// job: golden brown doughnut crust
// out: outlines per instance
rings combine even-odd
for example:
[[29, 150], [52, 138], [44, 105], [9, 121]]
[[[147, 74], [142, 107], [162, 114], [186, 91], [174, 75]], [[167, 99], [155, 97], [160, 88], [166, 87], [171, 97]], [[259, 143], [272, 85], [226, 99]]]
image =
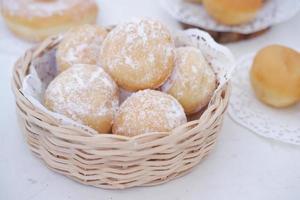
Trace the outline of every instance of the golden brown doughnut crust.
[[269, 105], [276, 107], [286, 107], [292, 105], [296, 103], [300, 100], [300, 54], [294, 50], [290, 48], [284, 46], [278, 45], [272, 45], [266, 47], [262, 49], [256, 54], [250, 73], [251, 83], [255, 92], [256, 96], [263, 102]]
[[[40, 41], [51, 35], [57, 34], [65, 31], [72, 27], [88, 23], [95, 23], [98, 12], [98, 7], [94, 0], [59, 0], [55, 1], [31, 0], [9, 1], [3, 1], [2, 14], [8, 27], [17, 35], [22, 38], [31, 41]], [[62, 10], [56, 9], [54, 2], [58, 3], [64, 1], [65, 6]], [[52, 5], [54, 7], [50, 9]], [[36, 8], [33, 7], [36, 5]], [[41, 10], [44, 9], [45, 11]]]
[[185, 0], [185, 1], [193, 3], [198, 3], [198, 4], [202, 3], [203, 0]]
[[204, 0], [205, 2], [209, 2], [213, 3], [217, 8], [218, 5], [219, 9], [230, 10], [239, 12], [240, 11], [242, 12], [255, 11], [261, 7], [262, 1], [260, 0]]
[[258, 10], [261, 8], [262, 4], [262, 0], [203, 0], [203, 4], [208, 13], [219, 22], [224, 24], [231, 25], [237, 25], [241, 24], [246, 23], [254, 19]]

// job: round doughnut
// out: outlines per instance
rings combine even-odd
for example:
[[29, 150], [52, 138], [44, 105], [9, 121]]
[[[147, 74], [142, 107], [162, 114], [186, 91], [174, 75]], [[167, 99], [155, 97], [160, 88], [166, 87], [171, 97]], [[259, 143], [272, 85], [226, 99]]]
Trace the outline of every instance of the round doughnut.
[[210, 100], [217, 85], [217, 81], [216, 76], [212, 68], [208, 64], [205, 59], [200, 50], [194, 47], [180, 47], [175, 50], [175, 68], [171, 76], [162, 87], [162, 91], [166, 92], [176, 98], [180, 102], [184, 109], [186, 114], [192, 114], [198, 112], [202, 108], [208, 104]]
[[176, 99], [169, 95], [162, 92], [148, 89], [146, 90], [142, 90], [133, 94], [128, 98], [125, 101], [120, 107], [114, 118], [113, 133], [115, 134], [132, 137], [141, 134], [152, 132], [167, 132], [187, 122], [187, 120], [183, 109]]
[[97, 57], [99, 56], [100, 48], [103, 41], [107, 34], [107, 31], [103, 28], [93, 25], [83, 25], [78, 27], [74, 28], [67, 33], [65, 35], [63, 39], [58, 46], [56, 55], [56, 59], [59, 72], [63, 71], [71, 66], [75, 64], [88, 64], [95, 65], [97, 61]]
[[40, 41], [51, 35], [54, 35], [65, 31], [72, 27], [88, 23], [95, 23], [98, 12], [98, 8], [95, 0], [6, 0], [2, 2], [2, 14], [6, 23], [13, 33], [22, 38], [31, 41]]
[[286, 107], [294, 104], [300, 101], [300, 53], [290, 48], [284, 46], [278, 45], [270, 45], [260, 50], [256, 55], [254, 59], [250, 73], [250, 77], [253, 88], [257, 97], [264, 103], [274, 107]]
[[210, 15], [216, 20], [220, 23], [228, 25], [238, 25], [243, 24], [249, 22], [255, 18], [258, 11], [262, 6], [263, 2], [263, 0], [203, 0], [203, 3], [204, 7], [208, 13]]
[[78, 64], [73, 66], [61, 73], [51, 82], [46, 90], [44, 97], [44, 105], [50, 110], [66, 116], [78, 122], [88, 126], [96, 130], [100, 133], [109, 133], [111, 130], [113, 116], [119, 104], [119, 95], [118, 88], [115, 83], [107, 73], [100, 67], [93, 65]]
[[129, 91], [135, 91], [149, 88], [153, 89], [161, 86], [168, 77], [173, 69], [174, 49], [174, 44], [170, 33], [166, 27], [159, 22], [154, 20], [143, 19], [141, 20], [122, 24], [113, 29], [107, 36], [103, 43], [99, 59], [100, 64], [113, 78], [119, 86]]

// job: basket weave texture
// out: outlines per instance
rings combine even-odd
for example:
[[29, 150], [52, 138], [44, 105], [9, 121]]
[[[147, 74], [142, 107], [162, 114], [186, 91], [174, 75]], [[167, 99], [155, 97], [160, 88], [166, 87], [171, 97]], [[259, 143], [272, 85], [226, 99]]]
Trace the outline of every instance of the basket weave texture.
[[214, 96], [209, 105], [200, 118], [189, 122], [173, 130], [169, 133], [150, 133], [137, 136], [132, 138], [109, 134], [93, 134], [82, 128], [61, 123], [61, 121], [45, 112], [41, 109], [33, 105], [24, 95], [21, 90], [23, 80], [28, 73], [32, 61], [39, 58], [45, 53], [55, 49], [61, 40], [61, 37], [50, 37], [38, 46], [27, 51], [24, 56], [17, 61], [13, 69], [12, 88], [16, 98], [17, 112], [20, 117], [20, 122], [28, 144], [32, 152], [44, 161], [49, 168], [84, 184], [103, 188], [120, 189], [138, 186], [147, 186], [160, 184], [166, 182], [182, 175], [188, 172], [196, 165], [212, 150], [215, 145], [217, 136], [222, 124], [224, 113], [228, 104], [229, 92], [230, 94], [228, 83]]

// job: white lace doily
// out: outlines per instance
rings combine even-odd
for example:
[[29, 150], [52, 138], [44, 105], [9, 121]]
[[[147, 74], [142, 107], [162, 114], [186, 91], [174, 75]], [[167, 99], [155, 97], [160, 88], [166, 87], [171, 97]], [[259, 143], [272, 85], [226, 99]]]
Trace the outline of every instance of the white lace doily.
[[255, 133], [259, 135], [277, 140], [284, 142], [293, 144], [300, 145], [300, 104], [287, 108], [282, 109], [278, 109], [270, 107], [260, 102], [255, 96], [254, 92], [250, 83], [249, 75], [249, 71], [255, 54], [251, 54], [246, 56], [239, 60], [236, 71], [232, 79], [233, 86], [232, 89], [232, 95], [231, 97], [228, 111], [230, 116], [234, 121], [243, 126], [249, 129]]
[[[234, 69], [235, 65], [233, 56], [229, 50], [225, 47], [216, 43], [211, 37], [210, 35], [203, 31], [196, 29], [189, 29], [191, 30], [181, 31], [174, 35], [176, 46], [193, 46], [200, 49], [206, 59], [211, 65], [216, 73], [220, 84], [216, 91], [222, 88], [222, 86], [228, 82]], [[56, 73], [56, 65], [54, 59], [55, 51], [51, 51], [46, 54], [33, 62], [30, 69], [30, 74], [26, 76], [23, 82], [23, 86], [21, 90], [26, 98], [34, 105], [43, 111], [55, 118], [61, 121], [62, 124], [71, 124], [76, 126], [87, 130], [93, 134], [95, 133], [95, 131], [68, 118], [57, 113], [52, 112], [47, 109], [43, 104], [43, 98], [45, 90], [48, 84], [54, 77]]]
[[254, 20], [251, 22], [243, 25], [235, 26], [228, 26], [217, 23], [216, 21], [209, 16], [201, 4], [195, 4], [187, 2], [184, 0], [162, 0], [162, 5], [166, 10], [169, 14], [179, 21], [184, 23], [203, 28], [209, 30], [223, 32], [235, 32], [245, 34], [253, 33], [262, 30], [271, 26], [285, 21], [296, 15], [300, 8], [300, 0], [266, 0], [266, 1]]

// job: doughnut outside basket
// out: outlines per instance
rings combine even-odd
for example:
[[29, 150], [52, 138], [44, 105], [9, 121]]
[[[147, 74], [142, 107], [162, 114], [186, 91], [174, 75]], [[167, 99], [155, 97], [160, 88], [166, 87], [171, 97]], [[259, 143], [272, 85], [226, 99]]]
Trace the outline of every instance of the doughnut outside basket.
[[49, 168], [59, 173], [67, 176], [79, 182], [84, 184], [102, 188], [115, 189], [122, 189], [137, 186], [147, 186], [160, 184], [171, 180], [187, 173], [205, 157], [215, 146], [217, 137], [223, 121], [223, 117], [227, 107], [230, 93], [230, 84], [226, 83], [216, 93], [201, 117], [176, 128], [169, 133], [149, 133], [137, 136], [132, 138], [110, 134], [97, 134], [95, 131], [91, 133], [88, 128], [77, 127], [71, 124], [65, 124], [39, 107], [35, 106], [24, 94], [21, 89], [22, 89], [23, 80], [28, 73], [33, 60], [38, 59], [44, 54], [56, 48], [61, 40], [60, 36], [54, 36], [49, 38], [42, 43], [26, 52], [24, 56], [17, 61], [13, 69], [12, 88], [16, 99], [17, 111], [26, 140], [31, 150], [35, 155], [43, 160]]

